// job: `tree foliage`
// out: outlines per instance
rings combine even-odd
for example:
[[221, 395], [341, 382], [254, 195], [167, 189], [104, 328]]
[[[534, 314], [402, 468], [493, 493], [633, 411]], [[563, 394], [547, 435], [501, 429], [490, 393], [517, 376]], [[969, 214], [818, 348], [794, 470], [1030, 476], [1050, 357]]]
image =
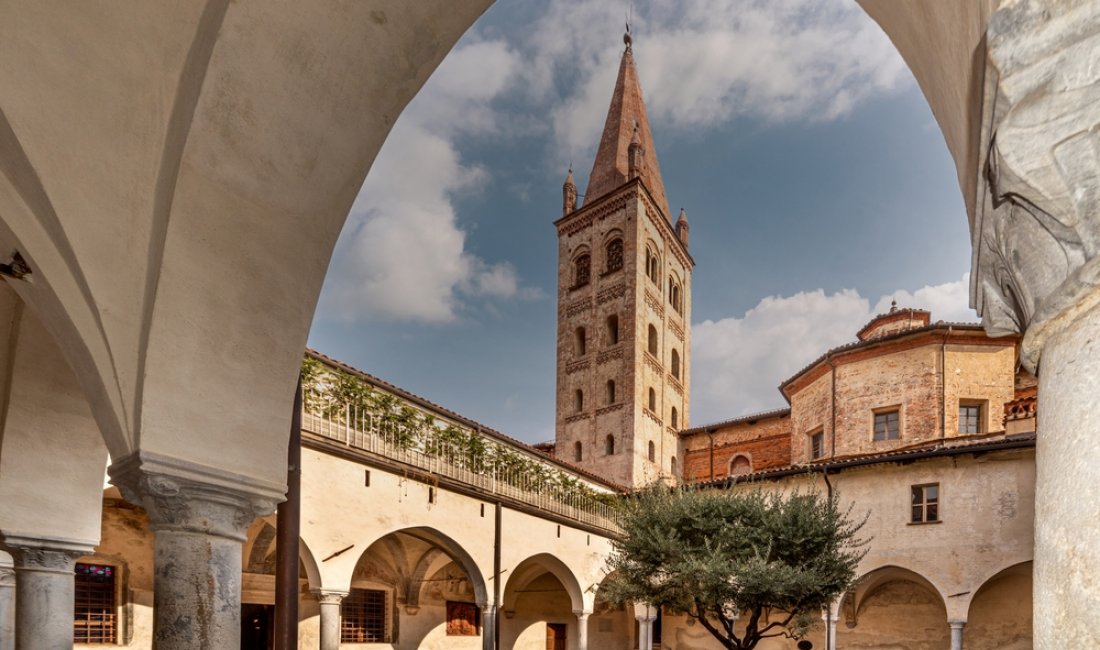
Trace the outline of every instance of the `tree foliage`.
[[837, 596], [852, 586], [867, 542], [857, 537], [865, 521], [852, 521], [850, 511], [839, 510], [837, 498], [828, 499], [817, 493], [768, 494], [756, 488], [731, 490], [654, 487], [639, 492], [619, 511], [623, 535], [615, 541], [609, 564], [611, 572], [600, 594], [614, 605], [642, 602], [685, 613], [695, 619], [729, 650], [750, 650], [765, 638], [782, 636], [801, 639], [820, 618], [822, 612]]

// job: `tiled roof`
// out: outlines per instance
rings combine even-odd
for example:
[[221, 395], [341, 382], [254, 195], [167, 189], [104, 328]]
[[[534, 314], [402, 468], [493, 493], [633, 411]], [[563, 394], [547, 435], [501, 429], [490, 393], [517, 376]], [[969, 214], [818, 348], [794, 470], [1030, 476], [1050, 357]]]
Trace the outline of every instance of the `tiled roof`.
[[763, 412], [741, 416], [731, 419], [709, 424], [698, 426], [683, 430], [678, 432], [678, 435], [682, 436], [705, 432], [716, 429], [757, 420], [766, 419], [785, 416], [790, 414], [790, 408], [783, 408]]
[[308, 347], [305, 354], [322, 362], [364, 379], [401, 398], [442, 415], [471, 429], [511, 446], [517, 447], [547, 463], [558, 466], [620, 493], [626, 492], [626, 488], [570, 463], [560, 460], [533, 446], [489, 427], [373, 375]]

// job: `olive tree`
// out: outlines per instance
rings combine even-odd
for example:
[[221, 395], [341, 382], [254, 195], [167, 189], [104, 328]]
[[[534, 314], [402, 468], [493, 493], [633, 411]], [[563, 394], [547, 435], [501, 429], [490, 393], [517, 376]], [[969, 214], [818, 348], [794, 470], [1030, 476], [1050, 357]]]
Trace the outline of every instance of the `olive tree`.
[[728, 650], [751, 650], [763, 639], [778, 636], [802, 638], [819, 619], [823, 609], [852, 585], [867, 542], [857, 537], [866, 519], [853, 522], [850, 510], [840, 510], [836, 497], [829, 499], [817, 493], [770, 494], [756, 488], [733, 490], [654, 487], [638, 492], [624, 504], [619, 516], [622, 535], [613, 541], [613, 552], [608, 562], [611, 572], [600, 595], [614, 605], [641, 602], [682, 612], [695, 619]]

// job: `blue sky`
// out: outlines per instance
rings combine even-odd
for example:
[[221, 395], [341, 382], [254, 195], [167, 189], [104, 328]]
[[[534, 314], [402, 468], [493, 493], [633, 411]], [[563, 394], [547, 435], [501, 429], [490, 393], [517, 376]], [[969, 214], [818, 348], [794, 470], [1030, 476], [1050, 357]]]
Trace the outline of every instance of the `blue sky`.
[[[672, 211], [684, 206], [691, 222], [691, 249], [697, 263], [693, 282], [692, 425], [786, 405], [775, 386], [827, 348], [850, 341], [859, 327], [896, 297], [900, 305], [930, 308], [936, 320], [975, 320], [967, 305], [969, 234], [952, 161], [920, 91], [886, 37], [852, 2], [807, 0], [660, 2], [633, 5], [634, 50]], [[583, 192], [617, 71], [628, 4], [598, 0], [551, 0], [544, 2], [499, 2], [467, 33], [402, 115], [373, 166], [337, 246], [310, 337], [309, 345], [530, 443], [553, 438], [554, 405], [556, 237], [552, 222], [560, 216], [561, 184], [571, 161]]]

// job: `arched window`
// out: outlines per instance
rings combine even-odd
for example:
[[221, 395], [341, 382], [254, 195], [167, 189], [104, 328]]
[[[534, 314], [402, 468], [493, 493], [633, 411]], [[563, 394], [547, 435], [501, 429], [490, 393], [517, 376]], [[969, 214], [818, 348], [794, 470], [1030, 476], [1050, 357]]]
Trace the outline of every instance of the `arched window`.
[[623, 267], [623, 253], [624, 251], [622, 239], [616, 238], [607, 243], [606, 248], [606, 265], [605, 272], [611, 272], [619, 270]]
[[671, 353], [671, 370], [672, 374], [675, 378], [680, 379], [680, 359], [678, 351], [674, 348]]
[[681, 313], [682, 311], [682, 304], [681, 289], [679, 283], [673, 276], [669, 276], [668, 285], [669, 283], [669, 301], [676, 312]]
[[578, 462], [583, 461], [583, 450], [582, 443], [578, 441], [574, 443], [574, 460]]
[[674, 454], [671, 458], [670, 467], [670, 472], [674, 477], [678, 477], [678, 467], [677, 458]]
[[651, 323], [648, 327], [648, 352], [654, 356], [658, 356], [658, 334], [656, 329]]
[[677, 428], [679, 424], [678, 419], [678, 412], [676, 407], [671, 407], [671, 415], [670, 419], [671, 421], [671, 425], [673, 428]]
[[616, 399], [616, 385], [614, 380], [608, 380], [606, 384], [606, 397], [608, 405], [614, 404]]
[[608, 345], [613, 345], [619, 343], [619, 319], [616, 313], [608, 316], [606, 321], [607, 329], [607, 337]]
[[655, 390], [651, 387], [648, 391], [648, 400], [649, 410], [655, 413], [656, 411], [656, 394]]
[[646, 248], [646, 275], [651, 281], [658, 285], [658, 289], [660, 289], [659, 277], [660, 273], [659, 269], [660, 267], [659, 257], [648, 245]]
[[577, 288], [588, 284], [590, 280], [591, 264], [591, 257], [587, 254], [583, 254], [575, 258], [574, 263], [574, 277], [573, 288]]
[[656, 456], [655, 445], [653, 441], [648, 441], [648, 460], [651, 462], [655, 462]]
[[605, 439], [605, 455], [614, 455], [615, 451], [615, 440], [613, 435], [608, 434]]
[[577, 356], [584, 356], [586, 353], [586, 333], [584, 327], [577, 327], [575, 331], [575, 352]]
[[752, 465], [750, 459], [746, 456], [738, 453], [730, 462], [729, 471], [729, 475], [737, 475], [752, 473]]
[[584, 410], [584, 400], [583, 391], [579, 389], [575, 390], [575, 411], [579, 413]]

